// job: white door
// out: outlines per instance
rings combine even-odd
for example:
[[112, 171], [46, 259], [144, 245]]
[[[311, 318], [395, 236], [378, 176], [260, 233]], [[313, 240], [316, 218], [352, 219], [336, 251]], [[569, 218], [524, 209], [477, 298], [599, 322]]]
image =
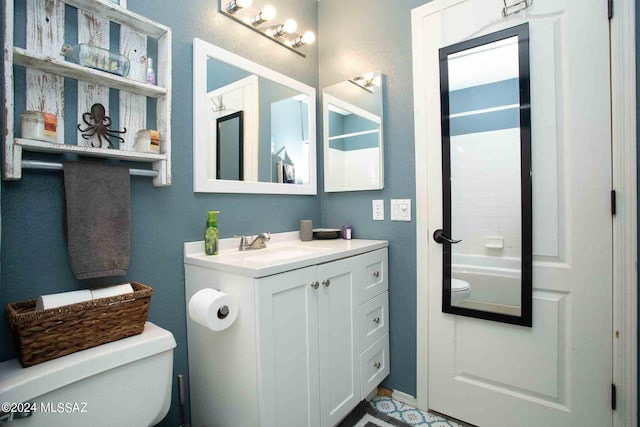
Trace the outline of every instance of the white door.
[[358, 360], [359, 354], [356, 335], [357, 331], [356, 316], [357, 298], [355, 266], [354, 257], [317, 266], [320, 285], [318, 290], [319, 326], [320, 395], [322, 413], [322, 427], [333, 427], [356, 406], [360, 400], [360, 374]]
[[256, 285], [258, 296], [258, 325], [260, 392], [260, 426], [265, 427], [282, 427], [287, 426], [320, 427], [318, 340], [318, 306], [317, 267], [313, 266], [259, 279]]
[[[504, 19], [501, 15], [503, 0], [436, 0], [413, 11], [413, 41], [416, 118], [416, 166], [418, 218], [418, 274], [419, 304], [428, 304], [428, 326], [419, 324], [418, 329], [428, 333], [428, 390], [420, 401], [431, 409], [482, 427], [569, 426], [611, 426], [610, 394], [612, 370], [612, 220], [610, 210], [611, 175], [609, 41], [606, 0], [534, 0], [530, 9]], [[533, 204], [533, 324], [531, 328], [442, 313], [442, 246], [434, 242], [430, 234], [442, 226], [442, 177], [438, 48], [514, 26], [529, 21], [530, 41]]]

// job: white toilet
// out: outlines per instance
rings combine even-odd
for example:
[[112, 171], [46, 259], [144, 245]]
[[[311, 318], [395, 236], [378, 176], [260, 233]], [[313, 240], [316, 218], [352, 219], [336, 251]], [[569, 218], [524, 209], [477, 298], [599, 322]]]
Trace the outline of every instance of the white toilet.
[[463, 280], [452, 278], [451, 281], [451, 305], [455, 306], [459, 305], [462, 301], [470, 296], [471, 292], [469, 283]]
[[17, 420], [18, 416], [14, 416], [20, 427], [43, 426], [95, 427], [104, 426], [153, 426], [162, 420], [170, 408], [172, 383], [173, 353], [176, 343], [171, 333], [147, 321], [143, 333], [65, 356], [23, 369], [17, 359], [0, 363], [0, 402], [35, 404], [35, 411], [31, 416]]

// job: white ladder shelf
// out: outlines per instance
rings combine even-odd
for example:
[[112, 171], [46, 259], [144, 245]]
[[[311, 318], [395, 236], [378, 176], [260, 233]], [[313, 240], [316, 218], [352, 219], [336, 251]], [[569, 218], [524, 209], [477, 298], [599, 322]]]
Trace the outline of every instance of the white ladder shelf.
[[[14, 0], [5, 0], [3, 4], [5, 53], [4, 62], [4, 77], [5, 135], [3, 179], [16, 180], [22, 178], [22, 151], [57, 153], [72, 153], [80, 155], [151, 163], [155, 173], [151, 173], [155, 187], [171, 185], [171, 29], [130, 11], [108, 0], [26, 0], [26, 48], [14, 46]], [[78, 43], [86, 43], [109, 49], [109, 27], [112, 22], [120, 25], [120, 52], [129, 58], [131, 65], [128, 78], [67, 62], [60, 54], [60, 49], [65, 43], [65, 4], [78, 8]], [[108, 112], [109, 88], [119, 89], [119, 128], [126, 127], [125, 141], [119, 149], [92, 146], [92, 140], [84, 140], [78, 131], [76, 136], [64, 135], [64, 119], [82, 123], [81, 116], [96, 102], [102, 103]], [[14, 137], [14, 65], [26, 66], [26, 109], [54, 113], [58, 119], [56, 143], [32, 140]], [[133, 151], [135, 135], [139, 129], [156, 128], [161, 134], [161, 150], [159, 154]], [[77, 118], [64, 117], [64, 77], [78, 80]], [[146, 83], [147, 37], [158, 39], [157, 85]], [[147, 126], [147, 97], [156, 100], [156, 125]]]

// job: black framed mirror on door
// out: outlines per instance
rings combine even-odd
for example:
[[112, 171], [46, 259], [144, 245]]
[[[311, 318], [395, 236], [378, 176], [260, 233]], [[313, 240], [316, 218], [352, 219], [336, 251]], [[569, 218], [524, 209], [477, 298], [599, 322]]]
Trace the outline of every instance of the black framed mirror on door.
[[243, 169], [244, 157], [244, 111], [238, 111], [216, 119], [216, 179], [239, 180], [244, 180], [244, 173]]
[[435, 231], [432, 237], [443, 246], [443, 312], [526, 326], [532, 326], [532, 215], [529, 32], [528, 23], [442, 48], [439, 52], [440, 60], [443, 196], [443, 228]]

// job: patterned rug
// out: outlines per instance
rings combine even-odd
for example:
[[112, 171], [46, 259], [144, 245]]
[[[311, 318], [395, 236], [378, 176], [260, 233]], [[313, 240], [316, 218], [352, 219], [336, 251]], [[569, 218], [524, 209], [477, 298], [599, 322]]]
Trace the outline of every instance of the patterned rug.
[[371, 400], [370, 404], [381, 413], [386, 415], [403, 421], [412, 427], [462, 427], [467, 425], [460, 422], [456, 422], [452, 420], [443, 417], [437, 414], [420, 410], [403, 403], [397, 401], [388, 397], [376, 396]]
[[370, 403], [364, 400], [336, 427], [411, 427], [410, 425], [382, 413], [373, 407]]

